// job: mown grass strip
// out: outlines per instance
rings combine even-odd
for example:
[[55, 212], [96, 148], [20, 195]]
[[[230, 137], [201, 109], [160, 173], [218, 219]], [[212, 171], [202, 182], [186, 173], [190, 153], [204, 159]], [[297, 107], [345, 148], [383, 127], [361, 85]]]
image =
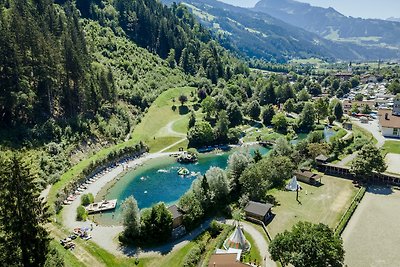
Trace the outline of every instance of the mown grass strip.
[[346, 227], [351, 218], [355, 211], [365, 194], [367, 189], [365, 188], [367, 187], [361, 187], [360, 189], [354, 198], [351, 204], [344, 214], [341, 218], [337, 226], [334, 231], [336, 235], [341, 235]]

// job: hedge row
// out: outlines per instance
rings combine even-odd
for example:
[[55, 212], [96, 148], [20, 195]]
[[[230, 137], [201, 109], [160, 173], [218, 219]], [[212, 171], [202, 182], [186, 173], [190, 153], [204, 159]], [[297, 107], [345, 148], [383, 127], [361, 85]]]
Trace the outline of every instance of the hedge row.
[[361, 187], [357, 194], [353, 200], [350, 206], [346, 211], [340, 220], [336, 228], [335, 229], [335, 234], [337, 235], [341, 235], [351, 218], [359, 204], [364, 196], [366, 192], [366, 187]]

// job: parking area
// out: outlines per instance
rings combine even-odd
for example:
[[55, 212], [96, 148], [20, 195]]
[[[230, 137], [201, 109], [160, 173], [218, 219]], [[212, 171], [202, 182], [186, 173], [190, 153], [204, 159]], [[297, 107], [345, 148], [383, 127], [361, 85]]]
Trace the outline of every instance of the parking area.
[[[387, 172], [398, 174], [400, 174], [400, 154], [388, 153], [385, 158], [385, 161], [388, 167], [387, 170]], [[399, 143], [400, 145], [400, 142]]]

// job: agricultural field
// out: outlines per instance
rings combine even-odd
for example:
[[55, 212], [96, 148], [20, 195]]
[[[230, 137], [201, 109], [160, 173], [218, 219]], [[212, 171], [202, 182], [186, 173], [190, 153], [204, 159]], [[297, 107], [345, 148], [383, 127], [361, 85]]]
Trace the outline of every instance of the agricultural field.
[[341, 217], [349, 207], [353, 198], [356, 194], [357, 190], [350, 180], [343, 179], [330, 176], [322, 176], [322, 186], [318, 187], [313, 186], [300, 182], [302, 189], [299, 193], [299, 203], [296, 199], [296, 192], [292, 192], [280, 190], [274, 190], [270, 193], [278, 203], [273, 209], [275, 216], [272, 221], [267, 227], [272, 237], [274, 237], [285, 230], [289, 230], [294, 224], [300, 221], [308, 221], [314, 223], [322, 223], [326, 224], [332, 228], [335, 228]]

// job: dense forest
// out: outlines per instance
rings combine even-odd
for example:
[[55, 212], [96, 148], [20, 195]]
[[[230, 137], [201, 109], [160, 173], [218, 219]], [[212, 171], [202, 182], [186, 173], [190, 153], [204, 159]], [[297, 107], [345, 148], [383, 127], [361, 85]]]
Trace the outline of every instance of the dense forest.
[[[182, 69], [186, 74], [209, 78], [214, 84], [221, 77], [229, 80], [234, 74], [248, 72], [246, 65], [231, 56], [216, 42], [212, 40], [210, 33], [200, 26], [183, 6], [164, 7], [159, 1], [76, 1], [58, 1], [56, 5], [51, 0], [36, 1], [0, 1], [1, 16], [0, 27], [1, 68], [0, 85], [1, 94], [0, 103], [0, 125], [20, 129], [20, 134], [34, 126], [38, 128], [45, 123], [59, 125], [63, 128], [73, 123], [72, 131], [77, 130], [82, 131], [82, 121], [95, 118], [99, 114], [107, 120], [113, 113], [118, 114], [121, 100], [142, 111], [150, 105], [158, 91], [158, 84], [154, 84], [158, 79], [154, 79], [153, 84], [140, 84], [142, 76], [161, 72], [151, 67], [142, 69], [141, 73], [134, 70], [135, 66], [129, 62], [136, 61], [137, 66], [149, 57], [156, 64], [162, 65], [164, 70], [161, 76], [167, 77], [174, 68]], [[122, 62], [120, 57], [131, 46], [135, 46], [131, 41], [151, 52], [130, 53], [130, 58]], [[81, 15], [100, 22], [101, 28], [93, 26], [93, 22], [83, 22], [86, 26], [84, 31]], [[155, 52], [168, 63], [168, 65], [150, 54]], [[174, 72], [185, 80], [179, 70]], [[123, 41], [115, 40], [116, 35]], [[107, 39], [101, 41], [99, 35]], [[108, 62], [98, 58], [107, 58]], [[118, 62], [118, 66], [109, 62]], [[49, 139], [55, 138], [50, 133]], [[38, 129], [35, 134], [41, 134]]]

